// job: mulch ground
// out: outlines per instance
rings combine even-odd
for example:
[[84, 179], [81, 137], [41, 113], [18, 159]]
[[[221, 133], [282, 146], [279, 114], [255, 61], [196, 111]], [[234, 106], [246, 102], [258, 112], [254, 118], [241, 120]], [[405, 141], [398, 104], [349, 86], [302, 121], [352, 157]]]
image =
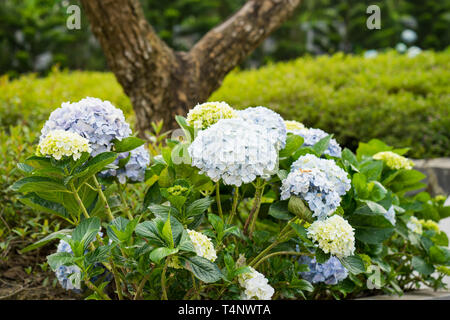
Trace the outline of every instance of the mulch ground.
[[[24, 242], [16, 241], [11, 243], [4, 251], [0, 253], [0, 300], [67, 300], [80, 299], [80, 296], [64, 289], [57, 283], [53, 286], [55, 276], [49, 267], [44, 272], [39, 265], [45, 262], [47, 256], [55, 251], [54, 244], [25, 254], [21, 254], [17, 251], [26, 246]], [[24, 269], [32, 266], [32, 270], [29, 275]], [[45, 281], [46, 277], [49, 280]]]

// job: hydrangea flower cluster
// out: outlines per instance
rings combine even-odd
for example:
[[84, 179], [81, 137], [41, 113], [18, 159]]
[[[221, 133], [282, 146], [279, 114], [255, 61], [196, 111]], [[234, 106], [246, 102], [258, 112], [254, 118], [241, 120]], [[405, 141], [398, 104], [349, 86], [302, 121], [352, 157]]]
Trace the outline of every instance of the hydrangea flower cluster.
[[396, 222], [396, 218], [394, 206], [391, 206], [384, 215], [386, 216], [384, 217], [388, 220], [395, 226]]
[[187, 229], [187, 231], [191, 240], [193, 244], [197, 255], [201, 257], [205, 258], [213, 262], [215, 261], [217, 257], [216, 252], [210, 238], [199, 232], [192, 230]]
[[145, 177], [145, 172], [147, 167], [150, 163], [150, 156], [148, 151], [143, 144], [142, 146], [139, 147], [130, 151], [119, 154], [117, 158], [113, 163], [118, 166], [119, 160], [127, 158], [128, 156], [130, 157], [128, 161], [123, 168], [115, 169], [110, 169], [102, 171], [100, 175], [104, 177], [112, 176], [116, 176], [121, 184], [123, 184], [126, 182], [127, 178], [135, 182], [139, 182], [144, 181]]
[[[294, 130], [291, 132], [304, 138], [304, 142], [303, 146], [313, 146], [322, 139], [328, 136], [329, 134], [322, 130], [317, 128], [302, 128], [304, 129]], [[340, 146], [334, 138], [331, 138], [329, 142], [328, 148], [323, 153], [331, 156], [339, 158], [341, 157], [342, 150]]]
[[251, 123], [262, 126], [266, 129], [268, 134], [270, 138], [273, 142], [278, 150], [285, 148], [287, 133], [286, 126], [282, 117], [277, 113], [265, 107], [259, 106], [257, 107], [253, 107], [238, 111], [238, 117]]
[[420, 234], [424, 233], [423, 232], [422, 224], [420, 222], [416, 217], [412, 216], [411, 216], [407, 224], [407, 228], [413, 232]]
[[351, 187], [351, 182], [344, 170], [337, 166], [333, 160], [321, 159], [312, 154], [308, 154], [301, 157], [292, 164], [290, 174], [282, 181], [281, 192], [281, 200], [288, 199], [291, 195], [295, 195], [299, 196], [306, 201], [314, 216], [318, 217], [318, 219], [324, 219], [335, 211], [340, 204], [341, 198]]
[[420, 219], [419, 221], [423, 228], [430, 230], [432, 230], [436, 232], [440, 232], [440, 230], [439, 226], [435, 221], [431, 220], [427, 219], [429, 220]]
[[398, 170], [400, 169], [404, 169], [409, 170], [413, 168], [414, 164], [413, 162], [405, 157], [399, 155], [393, 152], [389, 151], [385, 151], [383, 152], [379, 152], [372, 156], [374, 160], [375, 159], [378, 160], [382, 160], [389, 168]]
[[312, 223], [307, 230], [308, 237], [315, 241], [318, 245], [325, 253], [329, 253], [340, 258], [353, 255], [355, 247], [354, 229], [345, 219], [338, 215], [335, 215], [323, 221], [319, 220]]
[[54, 130], [49, 132], [47, 136], [41, 140], [37, 148], [37, 154], [45, 156], [47, 155], [51, 156], [57, 160], [60, 160], [64, 156], [71, 157], [75, 160], [79, 159], [82, 153], [91, 151], [88, 140], [80, 136], [79, 134], [62, 130]]
[[92, 151], [91, 155], [94, 156], [100, 153], [111, 150], [113, 138], [120, 140], [131, 135], [131, 130], [129, 125], [125, 120], [123, 113], [120, 109], [114, 107], [109, 101], [105, 101], [95, 98], [88, 97], [74, 103], [63, 103], [61, 107], [53, 111], [42, 129], [40, 138], [41, 142], [51, 131], [58, 129], [76, 133], [89, 140]]
[[315, 258], [316, 257], [312, 258], [308, 256], [303, 256], [298, 260], [299, 264], [305, 264], [309, 266], [309, 271], [305, 272], [300, 272], [300, 274], [303, 278], [312, 283], [318, 283], [323, 282], [329, 285], [334, 285], [348, 277], [348, 271], [336, 257], [332, 256], [324, 263], [318, 263]]
[[[80, 277], [74, 277], [74, 282], [70, 279], [72, 274], [81, 273], [79, 267], [74, 265], [75, 266], [62, 266], [58, 267], [55, 273], [57, 279], [61, 286], [66, 290], [72, 290], [76, 292], [80, 292], [81, 288]], [[74, 254], [69, 244], [65, 240], [60, 240], [57, 248], [57, 252], [66, 252], [72, 254]], [[78, 278], [78, 282], [77, 279]]]
[[188, 149], [189, 154], [192, 159], [192, 165], [200, 169], [200, 173], [205, 174], [216, 182], [221, 178], [225, 184], [239, 186], [243, 183], [249, 183], [256, 179], [257, 176], [267, 177], [275, 171], [277, 163], [278, 154], [273, 143], [269, 138], [265, 128], [237, 118], [238, 119], [225, 119], [221, 120], [207, 129], [200, 131], [198, 135]]
[[255, 299], [262, 300], [270, 300], [274, 293], [273, 287], [269, 285], [266, 277], [262, 274], [251, 267], [249, 267], [251, 272], [240, 274], [238, 277], [239, 284], [245, 289], [242, 296], [242, 300], [251, 300]]
[[298, 130], [301, 130], [306, 128], [303, 124], [303, 123], [293, 120], [285, 120], [284, 122], [288, 133], [294, 133]]
[[216, 123], [222, 119], [236, 118], [237, 114], [235, 110], [226, 103], [224, 102], [207, 102], [202, 104], [199, 104], [192, 109], [188, 112], [186, 122], [191, 126], [197, 129], [205, 129]]

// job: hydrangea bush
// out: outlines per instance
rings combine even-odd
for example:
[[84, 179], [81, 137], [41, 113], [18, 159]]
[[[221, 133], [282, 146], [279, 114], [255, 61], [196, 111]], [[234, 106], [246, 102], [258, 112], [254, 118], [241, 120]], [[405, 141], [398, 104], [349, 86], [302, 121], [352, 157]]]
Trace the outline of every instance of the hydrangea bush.
[[[62, 288], [85, 294], [91, 299], [339, 299], [379, 293], [400, 294], [421, 284], [437, 289], [444, 287], [443, 276], [449, 273], [450, 257], [447, 235], [439, 229], [437, 222], [450, 214], [443, 197], [431, 198], [427, 192], [409, 193], [423, 188], [423, 174], [413, 169], [413, 163], [404, 156], [408, 149], [395, 149], [378, 140], [360, 143], [356, 153], [340, 147], [331, 136], [319, 129], [307, 128], [301, 123], [282, 119], [280, 115], [264, 107], [236, 111], [223, 102], [198, 105], [184, 117], [176, 116], [184, 139], [167, 139], [164, 145], [152, 145], [152, 156], [141, 139], [134, 137], [122, 113], [109, 102], [89, 97], [75, 103], [65, 103], [54, 111], [44, 126], [36, 153], [17, 166], [25, 176], [10, 188], [22, 194], [21, 201], [36, 210], [45, 212], [65, 221], [67, 227], [52, 234], [23, 249], [23, 253], [60, 240], [54, 253], [47, 258]], [[139, 187], [145, 188], [145, 195], [138, 199], [139, 205], [130, 205], [129, 199]]]

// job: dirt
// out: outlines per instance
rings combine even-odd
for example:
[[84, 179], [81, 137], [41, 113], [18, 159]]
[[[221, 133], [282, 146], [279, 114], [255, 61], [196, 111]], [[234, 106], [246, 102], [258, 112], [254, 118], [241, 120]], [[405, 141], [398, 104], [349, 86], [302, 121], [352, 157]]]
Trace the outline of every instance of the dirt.
[[26, 245], [21, 241], [10, 242], [8, 247], [0, 254], [0, 300], [67, 300], [80, 299], [80, 296], [69, 291], [64, 290], [57, 282], [54, 274], [47, 265], [47, 270], [42, 270], [40, 264], [43, 265], [46, 260], [46, 256], [55, 251], [54, 245], [49, 245], [39, 250], [29, 252], [21, 255], [18, 251]]

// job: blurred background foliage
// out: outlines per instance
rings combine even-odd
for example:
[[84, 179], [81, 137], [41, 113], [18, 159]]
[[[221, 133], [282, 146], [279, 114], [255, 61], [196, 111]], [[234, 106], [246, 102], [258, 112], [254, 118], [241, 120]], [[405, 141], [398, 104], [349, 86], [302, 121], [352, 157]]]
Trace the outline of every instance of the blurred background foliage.
[[[340, 51], [348, 53], [359, 53], [366, 50], [394, 47], [401, 41], [401, 33], [406, 29], [414, 30], [418, 37], [412, 44], [423, 49], [441, 50], [450, 44], [450, 33], [448, 29], [450, 22], [450, 1], [434, 0], [386, 0], [382, 1], [332, 0], [303, 0], [293, 17], [274, 33], [243, 63], [242, 67], [257, 67], [272, 61], [288, 60], [306, 54], [330, 54]], [[0, 74], [8, 74], [13, 77], [25, 72], [37, 72], [45, 75], [55, 63], [64, 68], [90, 70], [106, 70], [106, 64], [101, 49], [92, 34], [86, 17], [82, 13], [80, 30], [67, 30], [66, 21], [69, 15], [66, 11], [71, 4], [80, 4], [75, 0], [1, 0], [0, 5]], [[187, 50], [205, 33], [224, 20], [244, 4], [246, 0], [141, 0], [146, 17], [160, 35], [169, 45], [178, 50]], [[381, 8], [381, 30], [368, 30], [366, 26], [367, 17], [366, 8], [373, 3]]]

